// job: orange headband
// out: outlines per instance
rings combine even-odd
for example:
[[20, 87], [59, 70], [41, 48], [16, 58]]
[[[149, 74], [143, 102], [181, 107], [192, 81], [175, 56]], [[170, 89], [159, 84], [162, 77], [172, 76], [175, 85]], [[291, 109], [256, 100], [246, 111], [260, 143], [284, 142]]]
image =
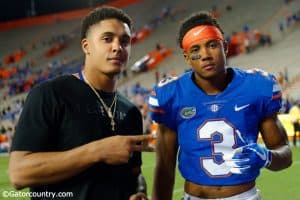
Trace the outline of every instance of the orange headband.
[[182, 40], [182, 46], [185, 52], [190, 48], [193, 44], [202, 40], [211, 39], [224, 40], [223, 36], [221, 32], [217, 27], [210, 25], [199, 25], [201, 26], [197, 26], [188, 31], [184, 36]]

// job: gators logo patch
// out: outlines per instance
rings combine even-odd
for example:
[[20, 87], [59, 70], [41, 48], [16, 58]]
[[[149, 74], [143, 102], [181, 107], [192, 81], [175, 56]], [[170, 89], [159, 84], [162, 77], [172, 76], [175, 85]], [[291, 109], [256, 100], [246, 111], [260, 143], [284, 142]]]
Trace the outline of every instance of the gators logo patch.
[[196, 112], [196, 108], [194, 107], [184, 107], [180, 112], [181, 117], [185, 119], [189, 119], [195, 116]]

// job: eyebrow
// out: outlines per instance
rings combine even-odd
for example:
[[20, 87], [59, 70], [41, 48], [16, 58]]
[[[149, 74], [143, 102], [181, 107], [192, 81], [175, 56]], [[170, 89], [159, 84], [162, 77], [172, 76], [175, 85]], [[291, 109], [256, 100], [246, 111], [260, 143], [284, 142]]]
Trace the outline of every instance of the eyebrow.
[[[110, 35], [108, 36], [113, 36], [118, 35], [113, 32], [106, 31], [108, 32], [104, 32], [100, 34], [101, 36]], [[130, 39], [130, 35], [125, 32], [124, 34], [120, 35], [120, 37], [129, 37]]]
[[[210, 39], [203, 44], [206, 45], [207, 45], [211, 43], [212, 42], [218, 42], [218, 40], [214, 39]], [[197, 48], [198, 48], [202, 45], [196, 44], [194, 46], [193, 44], [190, 48], [190, 49]]]
[[129, 44], [131, 40], [131, 35], [130, 35], [125, 32], [124, 34], [120, 35], [120, 36], [112, 32], [105, 32], [101, 34], [100, 37], [106, 37], [106, 36], [114, 38], [115, 37], [117, 37], [120, 41], [124, 41], [126, 40], [127, 42], [127, 39]]
[[101, 36], [105, 36], [110, 35], [108, 36], [115, 35], [113, 32], [105, 32], [98, 34]]

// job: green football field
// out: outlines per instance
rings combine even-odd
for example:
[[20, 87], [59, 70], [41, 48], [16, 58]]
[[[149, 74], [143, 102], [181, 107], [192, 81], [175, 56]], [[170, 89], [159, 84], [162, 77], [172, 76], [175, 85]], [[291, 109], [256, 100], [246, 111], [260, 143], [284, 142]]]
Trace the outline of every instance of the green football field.
[[[260, 176], [257, 180], [257, 187], [261, 190], [262, 194], [264, 200], [300, 200], [300, 194], [299, 190], [300, 184], [300, 148], [293, 148], [293, 165], [289, 168], [283, 171], [278, 172], [274, 172], [267, 170], [263, 170]], [[155, 161], [154, 153], [143, 153], [143, 173], [147, 181], [148, 187], [148, 195], [151, 195], [153, 177], [153, 173]], [[12, 198], [14, 197], [7, 198], [3, 197], [3, 191], [11, 191], [13, 190], [8, 181], [7, 172], [8, 161], [8, 157], [0, 157], [0, 199], [23, 199], [21, 198]], [[177, 172], [176, 182], [175, 182], [173, 199], [178, 200], [181, 198], [183, 191], [183, 180]], [[24, 191], [29, 191], [25, 189]]]

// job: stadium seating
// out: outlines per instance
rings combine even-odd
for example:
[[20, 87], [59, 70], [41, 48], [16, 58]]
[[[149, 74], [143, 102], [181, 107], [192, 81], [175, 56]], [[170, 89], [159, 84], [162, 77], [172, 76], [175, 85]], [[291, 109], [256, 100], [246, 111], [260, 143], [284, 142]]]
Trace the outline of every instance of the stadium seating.
[[[153, 49], [157, 43], [162, 43], [172, 50], [172, 55], [156, 68], [161, 74], [175, 73], [180, 74], [189, 68], [184, 60], [181, 52], [176, 43], [176, 37], [180, 20], [187, 16], [192, 12], [199, 10], [210, 10], [215, 7], [219, 15], [219, 19], [227, 37], [233, 32], [241, 32], [246, 25], [252, 30], [257, 30], [265, 34], [271, 34], [273, 42], [273, 44], [265, 48], [258, 48], [248, 54], [245, 54], [230, 58], [228, 64], [241, 67], [246, 69], [255, 67], [260, 68], [273, 73], [276, 75], [286, 67], [289, 73], [289, 77], [291, 81], [297, 78], [300, 74], [299, 63], [300, 59], [298, 55], [300, 51], [299, 41], [300, 29], [300, 25], [295, 24], [293, 27], [288, 29], [283, 35], [278, 29], [278, 23], [283, 20], [289, 14], [297, 12], [300, 5], [299, 1], [292, 1], [289, 5], [284, 4], [282, 0], [268, 0], [264, 1], [256, 0], [249, 2], [234, 0], [214, 0], [210, 1], [202, 0], [166, 0], [164, 1], [155, 0], [151, 1], [144, 1], [123, 8], [134, 18], [134, 30], [143, 30], [144, 26], [152, 25], [151, 33], [135, 44], [132, 48], [132, 52], [128, 67], [133, 65], [136, 61]], [[79, 38], [80, 26], [80, 22], [77, 18], [73, 20], [62, 21], [49, 25], [42, 25], [16, 29], [0, 32], [0, 63], [4, 66], [4, 60], [6, 56], [22, 47], [27, 52], [16, 65], [10, 64], [1, 69], [10, 69], [14, 67], [19, 68], [29, 62], [34, 61], [33, 65], [29, 67], [29, 73], [25, 73], [24, 81], [28, 80], [30, 77], [41, 76], [48, 78], [64, 73], [70, 73], [80, 69], [83, 59]], [[128, 70], [127, 78], [120, 81], [120, 92], [138, 82], [145, 88], [151, 88], [155, 83], [155, 72], [150, 70], [147, 74], [136, 74], [132, 73]], [[20, 76], [14, 76], [9, 80], [0, 82], [0, 94], [1, 108], [13, 104], [16, 98], [23, 99], [27, 91], [2, 100], [3, 95], [9, 93], [8, 84], [17, 84], [20, 80]], [[68, 39], [68, 45], [58, 53], [49, 57], [44, 56], [45, 52], [53, 46], [53, 41], [65, 35]], [[300, 98], [300, 89], [291, 84], [289, 95], [296, 98]], [[163, 18], [165, 14], [166, 9], [170, 9], [170, 15]], [[233, 8], [229, 11], [226, 9], [229, 4]]]

